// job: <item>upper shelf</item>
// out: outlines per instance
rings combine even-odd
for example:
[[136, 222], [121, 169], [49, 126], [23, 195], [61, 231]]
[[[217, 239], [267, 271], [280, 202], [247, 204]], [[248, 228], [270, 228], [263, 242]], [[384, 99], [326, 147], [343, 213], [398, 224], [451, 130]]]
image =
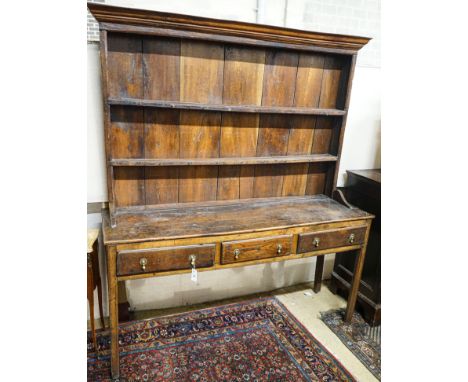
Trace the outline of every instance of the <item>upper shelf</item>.
[[195, 103], [172, 101], [154, 100], [150, 100], [135, 98], [108, 98], [108, 105], [120, 105], [146, 107], [165, 108], [206, 111], [232, 112], [245, 113], [290, 114], [309, 115], [336, 116], [342, 116], [346, 114], [345, 110], [316, 108], [294, 107], [265, 106], [247, 105], [223, 105]]

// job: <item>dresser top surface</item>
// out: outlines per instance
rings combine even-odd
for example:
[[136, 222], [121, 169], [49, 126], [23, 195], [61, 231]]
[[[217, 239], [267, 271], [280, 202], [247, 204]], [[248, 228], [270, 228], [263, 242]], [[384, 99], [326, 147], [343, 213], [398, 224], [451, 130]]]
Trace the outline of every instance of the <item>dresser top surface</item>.
[[128, 243], [158, 240], [199, 237], [264, 231], [317, 224], [321, 224], [373, 218], [371, 214], [358, 209], [350, 209], [324, 195], [313, 195], [273, 198], [267, 198], [191, 204], [175, 206], [152, 208], [148, 207], [139, 211], [120, 212], [117, 216], [117, 224], [115, 228], [111, 227], [108, 211], [103, 214], [104, 243], [109, 244]]

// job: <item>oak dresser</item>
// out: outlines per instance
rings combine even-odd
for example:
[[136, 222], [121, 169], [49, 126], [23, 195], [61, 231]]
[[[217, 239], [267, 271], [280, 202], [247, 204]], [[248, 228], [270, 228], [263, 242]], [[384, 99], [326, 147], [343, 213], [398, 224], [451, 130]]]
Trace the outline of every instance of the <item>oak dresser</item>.
[[336, 183], [357, 52], [368, 42], [369, 38], [319, 33], [254, 24], [116, 7], [89, 3], [88, 8], [99, 22], [109, 211], [103, 215], [103, 236], [107, 254], [111, 340], [111, 369], [113, 378], [119, 378], [118, 315], [118, 281], [201, 271], [317, 256], [314, 291], [320, 290], [325, 254], [354, 251], [357, 255], [345, 319], [351, 320], [355, 305], [372, 215], [349, 205], [336, 187]]

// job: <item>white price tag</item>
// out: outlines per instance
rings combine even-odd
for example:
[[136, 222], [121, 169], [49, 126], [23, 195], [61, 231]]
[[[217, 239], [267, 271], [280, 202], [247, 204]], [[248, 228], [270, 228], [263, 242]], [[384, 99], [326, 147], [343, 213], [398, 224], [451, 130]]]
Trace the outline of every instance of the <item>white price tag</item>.
[[192, 281], [196, 283], [197, 281], [198, 273], [196, 269], [194, 268], [192, 268], [191, 277], [191, 281]]

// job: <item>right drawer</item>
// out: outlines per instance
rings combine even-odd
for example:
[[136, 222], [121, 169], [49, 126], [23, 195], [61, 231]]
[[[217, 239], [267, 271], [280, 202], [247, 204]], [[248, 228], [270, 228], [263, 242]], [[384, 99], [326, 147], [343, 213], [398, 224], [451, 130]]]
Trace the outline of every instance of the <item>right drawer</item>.
[[362, 244], [364, 240], [367, 227], [362, 225], [361, 227], [340, 229], [334, 230], [320, 231], [309, 233], [300, 234], [298, 240], [297, 253], [303, 253], [322, 250], [325, 249]]

